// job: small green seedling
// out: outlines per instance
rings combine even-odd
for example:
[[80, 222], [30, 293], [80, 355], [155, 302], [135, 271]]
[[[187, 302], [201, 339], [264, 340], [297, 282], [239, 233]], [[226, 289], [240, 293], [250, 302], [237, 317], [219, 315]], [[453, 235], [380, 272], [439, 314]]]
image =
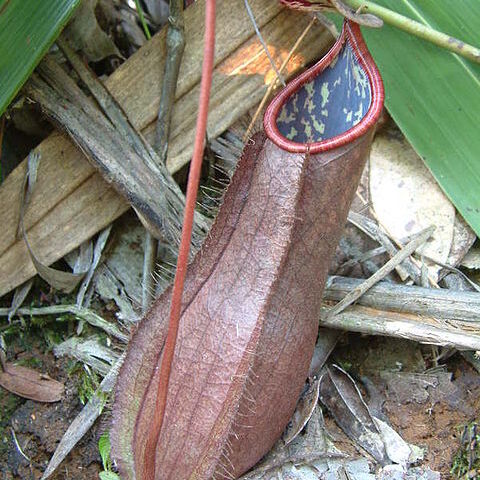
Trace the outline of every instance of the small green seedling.
[[116, 473], [112, 471], [112, 461], [110, 457], [111, 446], [110, 441], [109, 432], [105, 431], [101, 436], [98, 443], [99, 452], [102, 460], [104, 471], [99, 473], [100, 480], [120, 480], [120, 477]]

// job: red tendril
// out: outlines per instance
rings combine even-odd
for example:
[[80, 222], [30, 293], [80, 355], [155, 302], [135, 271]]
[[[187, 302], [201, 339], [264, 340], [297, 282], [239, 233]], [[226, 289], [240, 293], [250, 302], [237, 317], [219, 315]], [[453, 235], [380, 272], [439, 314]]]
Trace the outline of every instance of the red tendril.
[[181, 305], [190, 247], [194, 213], [200, 177], [207, 123], [208, 109], [214, 62], [215, 28], [215, 0], [206, 0], [205, 23], [205, 39], [202, 72], [193, 156], [190, 166], [182, 231], [176, 270], [172, 293], [168, 330], [162, 357], [156, 403], [155, 415], [145, 449], [145, 458], [142, 479], [147, 480], [155, 480], [155, 453], [163, 422], [165, 413], [170, 375], [174, 354], [181, 313]]

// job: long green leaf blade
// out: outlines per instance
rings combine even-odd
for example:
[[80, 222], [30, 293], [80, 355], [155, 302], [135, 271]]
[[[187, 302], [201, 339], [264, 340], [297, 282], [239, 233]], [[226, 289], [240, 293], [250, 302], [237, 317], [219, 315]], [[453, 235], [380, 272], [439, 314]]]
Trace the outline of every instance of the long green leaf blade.
[[[394, 119], [417, 152], [423, 159], [444, 191], [476, 233], [480, 236], [480, 135], [477, 130], [480, 108], [480, 65], [476, 64], [390, 26], [386, 25], [380, 29], [363, 29], [364, 36], [384, 79], [386, 94], [386, 106]], [[477, 46], [480, 42], [479, 32], [480, 4], [479, 0], [463, 0], [457, 3], [446, 0], [377, 0], [376, 3], [424, 24]]]
[[0, 115], [2, 114], [40, 60], [49, 48], [67, 22], [80, 0], [0, 0]]

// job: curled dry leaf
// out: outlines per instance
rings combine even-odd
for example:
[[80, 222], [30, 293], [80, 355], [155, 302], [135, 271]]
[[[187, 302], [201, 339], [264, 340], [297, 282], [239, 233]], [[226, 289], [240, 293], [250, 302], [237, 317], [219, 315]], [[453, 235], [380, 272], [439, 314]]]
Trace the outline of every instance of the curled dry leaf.
[[354, 381], [344, 370], [334, 364], [328, 369], [321, 379], [320, 384], [320, 400], [328, 409], [344, 432], [354, 441], [374, 457], [380, 464], [384, 465], [388, 463], [388, 458], [382, 438], [373, 418]]
[[46, 265], [36, 256], [30, 244], [24, 224], [24, 218], [30, 199], [32, 196], [36, 179], [40, 155], [32, 150], [28, 157], [28, 164], [24, 182], [24, 187], [20, 205], [19, 232], [23, 237], [28, 252], [31, 260], [38, 274], [54, 288], [63, 291], [67, 293], [71, 292], [75, 288], [85, 275], [86, 271], [82, 272], [72, 273], [56, 269]]
[[111, 38], [102, 30], [97, 21], [95, 14], [95, 10], [98, 0], [83, 0], [80, 4], [71, 21], [64, 31], [73, 48], [83, 51], [89, 61], [97, 62], [109, 56], [113, 55], [120, 57], [120, 53]]
[[308, 388], [303, 393], [299, 400], [295, 411], [291, 420], [288, 425], [283, 437], [283, 440], [286, 446], [297, 437], [297, 436], [303, 429], [309, 420], [317, 404], [319, 395], [319, 380], [317, 379], [308, 385]]
[[26, 367], [15, 365], [11, 363], [5, 363], [4, 369], [0, 369], [0, 386], [15, 394], [24, 398], [42, 402], [56, 402], [62, 399], [64, 389], [64, 384], [49, 377], [49, 376]]

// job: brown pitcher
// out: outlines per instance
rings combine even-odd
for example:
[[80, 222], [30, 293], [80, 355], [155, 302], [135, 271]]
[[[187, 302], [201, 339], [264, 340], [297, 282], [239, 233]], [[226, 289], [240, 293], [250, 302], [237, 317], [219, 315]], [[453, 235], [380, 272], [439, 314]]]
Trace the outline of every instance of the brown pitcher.
[[[381, 78], [363, 40], [358, 25], [347, 21], [338, 40], [325, 57], [286, 86], [269, 105], [264, 118], [264, 132], [255, 135], [246, 147], [207, 240], [189, 267], [183, 299], [183, 309], [171, 374], [164, 420], [155, 449], [155, 480], [236, 478], [256, 464], [281, 435], [292, 414], [305, 381], [317, 336], [319, 314], [326, 275], [337, 245], [370, 148], [376, 122], [382, 109], [384, 96]], [[153, 416], [172, 291], [167, 290], [156, 302], [142, 321], [132, 339], [117, 382], [112, 435], [113, 453], [123, 479], [147, 480], [142, 472], [147, 452], [146, 444]]]

